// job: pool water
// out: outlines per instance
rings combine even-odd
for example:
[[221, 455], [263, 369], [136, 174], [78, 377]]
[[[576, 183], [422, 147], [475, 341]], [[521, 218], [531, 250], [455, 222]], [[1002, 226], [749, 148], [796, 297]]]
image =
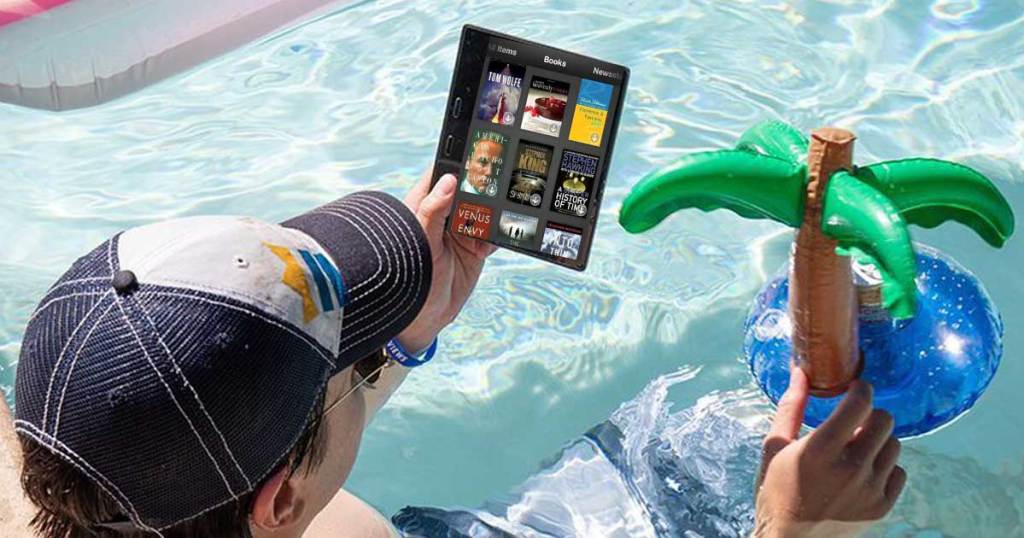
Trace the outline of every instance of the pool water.
[[[745, 220], [726, 212], [681, 211], [649, 234], [629, 236], [618, 227], [616, 210], [636, 178], [686, 152], [732, 146], [741, 131], [762, 118], [781, 118], [805, 130], [834, 124], [857, 132], [856, 162], [925, 155], [961, 161], [993, 177], [1020, 217], [1024, 211], [1024, 1], [754, 2], [506, 2], [485, 0], [453, 6], [450, 2], [358, 2], [260, 41], [123, 99], [95, 108], [58, 114], [0, 106], [0, 237], [8, 238], [0, 263], [0, 385], [10, 396], [22, 330], [39, 297], [75, 258], [121, 229], [165, 218], [199, 214], [246, 214], [277, 221], [359, 188], [382, 189], [401, 196], [433, 158], [461, 24], [477, 24], [631, 66], [632, 76], [589, 270], [581, 274], [505, 252], [496, 253], [460, 319], [443, 334], [439, 357], [412, 377], [369, 429], [349, 488], [388, 515], [408, 504], [476, 507], [529, 478], [565, 446], [642, 391], [652, 379], [683, 369], [691, 374], [673, 385], [669, 398], [680, 408], [711, 398], [770, 414], [740, 355], [743, 319], [756, 292], [784, 261], [790, 235], [771, 222]], [[1024, 330], [1024, 241], [1019, 233], [1001, 250], [993, 250], [966, 229], [949, 223], [935, 230], [913, 229], [914, 239], [939, 248], [969, 268], [984, 282], [1005, 319], [1004, 360], [991, 386], [971, 412], [937, 433], [905, 442], [910, 480], [896, 513], [878, 532], [890, 535], [1024, 535]]]

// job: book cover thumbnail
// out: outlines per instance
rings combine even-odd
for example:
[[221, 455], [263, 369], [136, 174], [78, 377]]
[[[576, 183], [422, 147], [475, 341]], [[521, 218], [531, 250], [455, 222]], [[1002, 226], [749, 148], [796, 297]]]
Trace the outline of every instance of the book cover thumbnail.
[[475, 194], [492, 197], [496, 196], [498, 189], [498, 183], [504, 164], [505, 149], [508, 143], [508, 137], [499, 133], [485, 129], [478, 129], [473, 132], [468, 156], [464, 165], [460, 190]]
[[453, 232], [473, 238], [487, 240], [490, 234], [493, 216], [493, 210], [489, 207], [458, 200], [451, 222], [451, 228]]
[[524, 248], [530, 248], [536, 238], [538, 222], [538, 218], [509, 211], [503, 211], [501, 217], [499, 224], [500, 235], [499, 242], [506, 244]]
[[524, 106], [523, 120], [521, 128], [528, 131], [555, 137], [559, 136], [565, 112], [570, 87], [568, 83], [543, 77], [535, 76], [531, 81], [526, 102]]
[[581, 153], [565, 150], [560, 163], [554, 195], [551, 204], [551, 210], [560, 213], [577, 217], [584, 217], [588, 214], [590, 203], [592, 202], [595, 179], [597, 172], [598, 158]]
[[582, 229], [553, 222], [549, 222], [545, 228], [540, 251], [543, 253], [562, 258], [575, 261], [578, 257], [581, 243], [582, 233]]
[[507, 195], [508, 200], [534, 207], [540, 207], [542, 202], [553, 153], [552, 147], [525, 141], [520, 141]]
[[612, 86], [604, 83], [582, 79], [569, 136], [570, 140], [594, 146], [600, 146], [611, 100], [612, 92]]
[[489, 64], [477, 111], [477, 118], [501, 125], [514, 125], [522, 90], [522, 80], [525, 74], [525, 67], [498, 60], [492, 60]]

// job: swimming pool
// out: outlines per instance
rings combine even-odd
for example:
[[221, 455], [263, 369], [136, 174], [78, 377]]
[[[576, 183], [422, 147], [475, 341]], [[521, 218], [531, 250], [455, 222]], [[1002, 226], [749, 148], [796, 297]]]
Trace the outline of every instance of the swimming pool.
[[[179, 76], [102, 107], [57, 114], [0, 106], [0, 236], [11, 238], [0, 262], [0, 385], [10, 391], [22, 328], [40, 295], [74, 258], [122, 228], [173, 216], [213, 213], [248, 214], [279, 220], [351, 190], [371, 187], [401, 194], [433, 156], [461, 23], [474, 23], [629, 65], [633, 73], [590, 269], [582, 275], [504, 252], [494, 256], [463, 316], [443, 337], [438, 361], [411, 378], [369, 431], [349, 487], [388, 515], [407, 504], [475, 507], [526, 479], [567, 442], [606, 418], [658, 376], [684, 368], [694, 373], [673, 387], [670, 398], [680, 407], [709, 396], [768, 413], [740, 357], [743, 318], [754, 294], [783, 261], [788, 243], [782, 227], [725, 213], [682, 212], [644, 236], [627, 236], [615, 222], [615, 210], [637, 177], [683, 152], [729, 146], [742, 130], [761, 118], [782, 117], [804, 130], [831, 123], [857, 132], [857, 162], [928, 155], [966, 162], [994, 178], [1020, 216], [1024, 206], [1024, 2], [642, 2], [595, 2], [579, 9], [567, 3], [482, 1], [453, 8], [446, 2], [361, 2], [248, 46]], [[945, 534], [1024, 535], [1024, 396], [1017, 386], [1024, 378], [1024, 278], [1021, 234], [996, 252], [960, 227], [950, 225], [934, 230], [913, 229], [915, 239], [940, 248], [976, 273], [994, 298], [1006, 325], [1004, 361], [989, 390], [970, 413], [938, 433], [907, 442], [910, 480], [897, 517], [883, 529], [896, 536], [931, 527]], [[940, 488], [923, 482], [949, 470]]]

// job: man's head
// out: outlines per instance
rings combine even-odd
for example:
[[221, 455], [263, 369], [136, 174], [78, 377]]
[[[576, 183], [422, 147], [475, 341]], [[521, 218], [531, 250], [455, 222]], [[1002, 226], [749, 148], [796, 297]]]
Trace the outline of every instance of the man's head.
[[[197, 517], [161, 531], [166, 538], [213, 537], [238, 538], [268, 536], [299, 536], [342, 486], [353, 466], [362, 435], [365, 409], [362, 392], [353, 392], [324, 416], [325, 407], [345, 396], [361, 379], [351, 366], [331, 379], [326, 392], [317, 404], [297, 443], [287, 455], [253, 491]], [[44, 536], [144, 537], [154, 534], [139, 530], [125, 517], [116, 500], [72, 464], [31, 439], [22, 437], [23, 466], [22, 485], [27, 497], [40, 508], [32, 524]], [[86, 528], [93, 534], [81, 534]]]
[[384, 195], [361, 192], [277, 226], [243, 218], [198, 216], [125, 231], [77, 261], [49, 291], [30, 320], [23, 343], [17, 379], [16, 426], [24, 447], [23, 487], [40, 509], [35, 525], [48, 536], [246, 536], [298, 536], [340, 488], [354, 462], [365, 419], [365, 407], [353, 363], [375, 352], [414, 319], [430, 290], [430, 249], [418, 221], [400, 202]]
[[502, 158], [503, 145], [498, 142], [487, 138], [482, 138], [475, 142], [470, 158], [466, 161], [465, 168], [467, 172], [467, 182], [480, 194], [488, 194], [487, 189], [493, 180], [494, 168], [499, 165]]

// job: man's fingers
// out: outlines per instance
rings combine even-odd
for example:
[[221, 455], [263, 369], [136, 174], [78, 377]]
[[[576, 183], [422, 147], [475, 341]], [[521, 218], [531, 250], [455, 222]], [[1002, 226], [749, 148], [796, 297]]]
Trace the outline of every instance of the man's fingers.
[[456, 233], [451, 233], [450, 236], [457, 246], [466, 253], [476, 258], [482, 259], [486, 258], [495, 252], [499, 248], [495, 245], [486, 241], [473, 238]]
[[902, 467], [896, 466], [887, 479], [884, 491], [884, 512], [888, 513], [895, 504], [904, 488], [907, 479], [907, 475], [905, 471]]
[[859, 379], [853, 381], [850, 385], [846, 395], [830, 416], [814, 433], [811, 442], [818, 445], [834, 447], [840, 449], [845, 446], [852, 436], [856, 428], [862, 424], [870, 415], [872, 408], [873, 389], [871, 385]]
[[433, 173], [433, 166], [429, 166], [425, 171], [421, 177], [406, 196], [404, 201], [407, 207], [415, 213], [419, 210], [419, 206], [423, 200], [428, 194], [430, 190], [430, 185]]
[[445, 222], [450, 211], [455, 189], [456, 178], [450, 174], [446, 174], [437, 182], [426, 197], [421, 202], [416, 213], [432, 245], [441, 245]]
[[862, 427], [847, 447], [847, 454], [851, 460], [861, 463], [872, 463], [890, 438], [894, 425], [893, 417], [886, 411], [879, 409], [873, 409]]
[[809, 394], [808, 383], [805, 372], [794, 364], [791, 368], [789, 384], [786, 391], [779, 400], [775, 417], [770, 430], [763, 443], [761, 469], [759, 474], [758, 485], [762, 481], [767, 470], [768, 465], [779, 452], [794, 441], [799, 435]]
[[758, 489], [763, 482], [769, 465], [776, 455], [788, 446], [794, 442], [791, 440], [769, 434], [763, 442], [761, 463], [755, 487]]
[[809, 393], [807, 376], [800, 367], [791, 364], [789, 386], [780, 399], [774, 420], [769, 435], [771, 437], [793, 440], [797, 438], [802, 424]]
[[874, 471], [877, 477], [889, 477], [896, 465], [901, 451], [901, 444], [895, 437], [889, 437], [875, 459], [874, 464]]

